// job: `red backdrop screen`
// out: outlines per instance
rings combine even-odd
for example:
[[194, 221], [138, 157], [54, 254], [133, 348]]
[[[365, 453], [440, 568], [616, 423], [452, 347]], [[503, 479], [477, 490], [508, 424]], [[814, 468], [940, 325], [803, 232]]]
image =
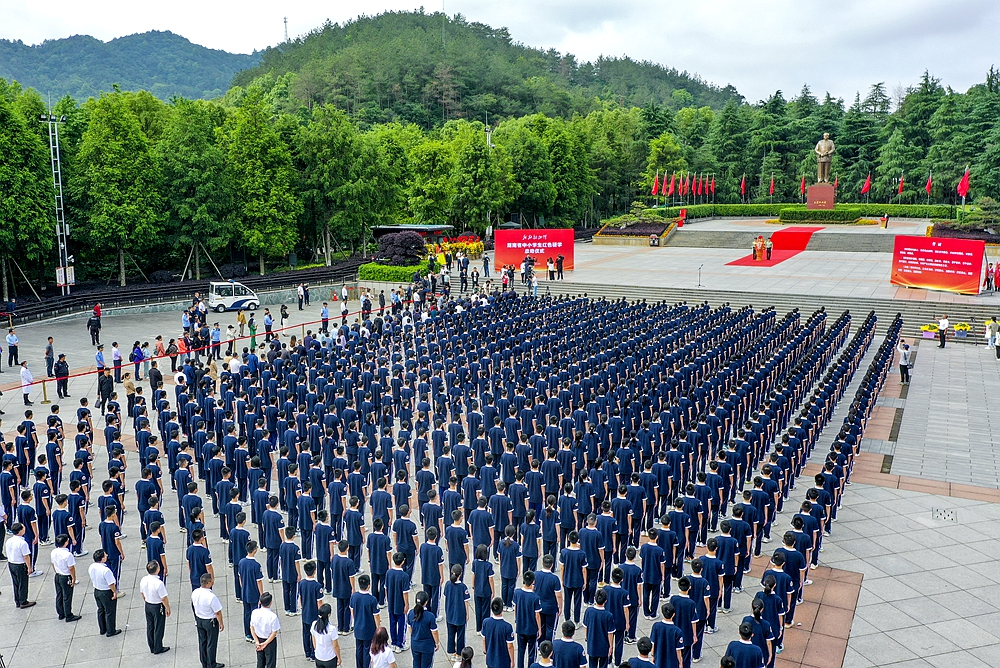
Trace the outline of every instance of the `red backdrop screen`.
[[517, 230], [496, 230], [494, 236], [495, 245], [494, 256], [494, 268], [498, 269], [505, 265], [514, 265], [519, 267], [526, 254], [536, 259], [536, 270], [544, 272], [547, 258], [555, 259], [561, 253], [564, 257], [564, 270], [569, 271], [574, 269], [574, 229], [519, 229]]
[[973, 240], [900, 235], [895, 237], [895, 243], [890, 283], [901, 286], [941, 290], [966, 294], [978, 294], [982, 284], [985, 241]]

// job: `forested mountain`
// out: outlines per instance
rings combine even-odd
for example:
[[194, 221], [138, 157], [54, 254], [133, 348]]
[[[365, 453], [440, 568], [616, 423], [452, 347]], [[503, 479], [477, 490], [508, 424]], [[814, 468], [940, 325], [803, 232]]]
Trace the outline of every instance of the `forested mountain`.
[[373, 17], [360, 17], [343, 25], [327, 23], [303, 37], [266, 50], [259, 65], [236, 75], [234, 85], [245, 86], [255, 81], [268, 90], [271, 86], [286, 87], [292, 103], [309, 107], [326, 103], [335, 105], [363, 123], [412, 122], [426, 129], [456, 118], [484, 121], [489, 117], [514, 117], [537, 113], [566, 118], [577, 112], [585, 114], [611, 101], [623, 107], [657, 104], [676, 109], [691, 105], [721, 108], [728, 100], [743, 100], [733, 86], [718, 88], [693, 75], [654, 63], [603, 57], [592, 63], [579, 63], [572, 55], [526, 46], [513, 41], [507, 29], [467, 21], [460, 15], [428, 14], [421, 12], [392, 12]]
[[78, 35], [63, 39], [49, 40], [37, 45], [26, 45], [20, 41], [0, 40], [0, 78], [13, 79], [57, 100], [67, 94], [80, 101], [111, 89], [115, 83], [123, 90], [147, 90], [164, 101], [176, 95], [191, 98], [210, 98], [220, 96], [226, 92], [234, 73], [257, 63], [260, 55], [234, 54], [197, 45], [182, 37], [169, 32], [152, 31], [118, 38], [106, 43], [89, 36]]

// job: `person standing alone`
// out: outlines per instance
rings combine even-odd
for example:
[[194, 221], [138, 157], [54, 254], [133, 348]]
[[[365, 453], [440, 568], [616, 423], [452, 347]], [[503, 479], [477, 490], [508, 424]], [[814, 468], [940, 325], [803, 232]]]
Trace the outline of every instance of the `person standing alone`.
[[147, 574], [140, 582], [140, 591], [143, 598], [147, 630], [147, 642], [151, 653], [157, 655], [169, 651], [170, 647], [163, 646], [163, 640], [166, 618], [171, 615], [170, 606], [166, 588], [160, 576], [161, 567], [158, 561], [149, 561], [146, 568]]
[[200, 580], [200, 587], [194, 590], [191, 595], [198, 636], [199, 652], [200, 663], [202, 668], [221, 668], [225, 665], [216, 661], [219, 633], [224, 630], [224, 621], [221, 602], [212, 590], [214, 580], [211, 574], [205, 573]]
[[903, 340], [901, 340], [897, 347], [897, 351], [899, 352], [899, 367], [901, 384], [909, 384], [910, 380], [911, 353], [910, 346]]
[[947, 331], [950, 325], [947, 315], [943, 315], [938, 324], [939, 332], [938, 331], [940, 343], [939, 348], [945, 348]]

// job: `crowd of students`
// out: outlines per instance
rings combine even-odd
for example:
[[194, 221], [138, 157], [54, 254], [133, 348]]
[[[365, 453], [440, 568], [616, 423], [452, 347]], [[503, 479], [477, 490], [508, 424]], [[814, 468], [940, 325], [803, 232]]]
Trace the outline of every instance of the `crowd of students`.
[[[54, 540], [71, 556], [85, 556], [88, 510], [96, 505], [101, 548], [94, 555], [118, 580], [122, 566], [123, 518], [135, 509], [149, 574], [163, 581], [176, 570], [187, 575], [197, 599], [225, 561], [236, 598], [243, 606], [243, 632], [266, 666], [274, 666], [278, 599], [286, 617], [301, 617], [303, 653], [320, 666], [343, 664], [338, 637], [354, 636], [357, 668], [384, 668], [408, 648], [415, 668], [429, 667], [440, 649], [467, 668], [481, 650], [489, 668], [619, 666], [631, 644], [630, 668], [673, 668], [701, 661], [705, 635], [717, 632], [717, 614], [730, 614], [754, 559], [768, 559], [767, 569], [722, 663], [737, 668], [772, 666], [838, 511], [870, 410], [891, 363], [900, 324], [894, 321], [800, 504], [790, 503], [797, 481], [874, 338], [875, 314], [869, 314], [848, 343], [851, 318], [846, 313], [831, 324], [822, 309], [805, 319], [796, 311], [781, 318], [772, 310], [496, 293], [451, 298], [426, 319], [397, 302], [341, 328], [336, 338], [306, 336], [291, 347], [276, 337], [250, 349], [213, 379], [195, 359], [183, 360], [172, 388], [160, 382], [126, 414], [113, 398], [105, 403], [102, 435], [84, 398], [77, 411], [68, 494], [62, 480], [67, 431], [58, 407], [37, 427], [30, 410], [4, 450], [0, 498], [26, 572], [12, 568], [18, 607], [27, 602], [27, 577], [37, 574], [38, 547]], [[184, 564], [166, 558], [167, 527], [175, 522], [187, 543]], [[140, 462], [129, 468], [121, 437], [128, 423]], [[107, 475], [95, 471], [94, 447], [102, 441], [108, 454]], [[639, 611], [653, 625], [648, 636], [638, 633]], [[218, 666], [213, 652], [202, 652], [203, 668]], [[212, 550], [208, 536], [216, 531], [226, 548]], [[774, 530], [781, 546], [763, 557]], [[787, 503], [795, 515], [780, 527]], [[160, 642], [150, 635], [150, 651], [164, 650]]]

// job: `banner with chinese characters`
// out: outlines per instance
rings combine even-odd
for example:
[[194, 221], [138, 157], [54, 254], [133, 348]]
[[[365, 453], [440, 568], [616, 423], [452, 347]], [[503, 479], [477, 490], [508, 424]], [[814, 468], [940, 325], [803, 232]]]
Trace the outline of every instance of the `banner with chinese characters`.
[[985, 251], [985, 242], [980, 240], [898, 235], [895, 239], [891, 276], [891, 284], [909, 287], [941, 290], [965, 294], [978, 294], [982, 285]]
[[564, 256], [563, 267], [566, 272], [574, 269], [574, 229], [518, 229], [516, 230], [497, 230], [495, 234], [494, 267], [498, 269], [505, 265], [513, 265], [519, 268], [525, 256], [530, 254], [536, 261], [535, 268], [541, 278], [545, 270], [547, 259], [551, 258], [554, 262], [559, 254]]

